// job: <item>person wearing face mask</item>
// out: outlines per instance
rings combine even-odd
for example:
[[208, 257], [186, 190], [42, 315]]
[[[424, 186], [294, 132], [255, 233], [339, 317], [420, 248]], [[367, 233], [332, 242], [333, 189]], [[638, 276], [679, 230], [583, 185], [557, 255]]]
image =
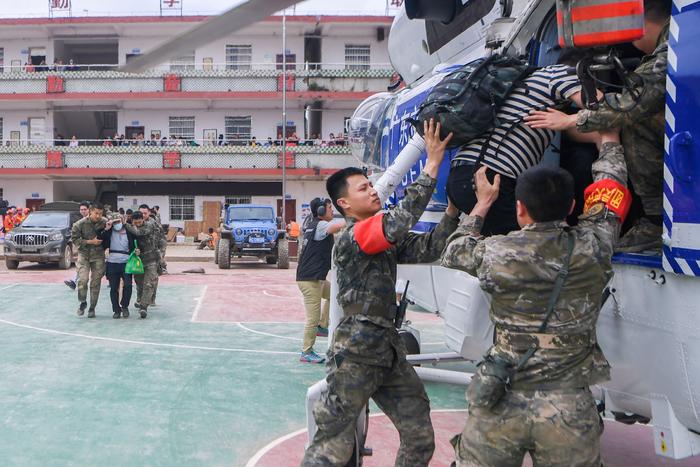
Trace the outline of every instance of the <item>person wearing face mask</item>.
[[[126, 264], [130, 254], [136, 249], [136, 237], [126, 230], [124, 220], [118, 213], [112, 213], [101, 236], [103, 248], [109, 250], [106, 262], [106, 276], [109, 282], [110, 290], [110, 296], [114, 319], [129, 318], [129, 308], [132, 292], [132, 275], [125, 272]], [[119, 294], [122, 289], [121, 300]], [[122, 280], [124, 285], [120, 287]]]

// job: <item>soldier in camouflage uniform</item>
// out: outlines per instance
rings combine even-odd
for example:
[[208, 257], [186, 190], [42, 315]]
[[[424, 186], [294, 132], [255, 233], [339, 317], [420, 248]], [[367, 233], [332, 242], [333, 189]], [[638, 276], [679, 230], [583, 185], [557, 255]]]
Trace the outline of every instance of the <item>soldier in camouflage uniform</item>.
[[147, 318], [147, 308], [152, 302], [155, 291], [157, 287], [158, 271], [158, 267], [160, 260], [160, 253], [158, 249], [158, 244], [160, 236], [160, 229], [154, 219], [144, 217], [143, 213], [139, 211], [133, 214], [132, 220], [132, 224], [126, 224], [127, 231], [137, 237], [139, 253], [144, 267], [144, 274], [138, 274], [133, 276], [137, 287], [137, 295], [136, 306], [139, 310], [140, 318]]
[[[347, 228], [339, 233], [333, 255], [339, 287], [337, 299], [343, 310], [343, 317], [334, 332], [328, 355], [327, 390], [314, 409], [314, 416], [318, 429], [305, 454], [302, 466], [344, 466], [351, 457], [354, 444], [354, 431], [359, 413], [371, 397], [397, 427], [401, 441], [395, 465], [409, 467], [427, 466], [434, 452], [434, 435], [430, 418], [429, 402], [422, 383], [412, 367], [406, 360], [406, 349], [394, 325], [396, 306], [395, 288], [397, 264], [431, 262], [438, 259], [448, 237], [457, 227], [459, 211], [451, 205], [440, 223], [432, 233], [425, 235], [410, 233], [428, 204], [435, 189], [438, 171], [447, 140], [441, 142], [438, 135], [428, 145], [428, 159], [423, 172], [413, 184], [407, 188], [405, 197], [394, 210], [379, 214], [381, 202], [362, 170], [354, 168], [344, 169], [331, 176], [327, 183], [328, 192], [336, 207], [346, 218]], [[432, 126], [425, 132], [439, 135]]]
[[[577, 227], [569, 227], [564, 220], [573, 208], [573, 179], [564, 169], [539, 166], [526, 171], [518, 181], [516, 192], [518, 221], [523, 229], [505, 236], [481, 237], [480, 231], [484, 216], [498, 193], [498, 179], [491, 186], [482, 170], [476, 174], [478, 204], [448, 241], [442, 262], [444, 266], [463, 270], [479, 279], [481, 287], [493, 297], [489, 316], [496, 326], [495, 344], [487, 352], [488, 359], [506, 361], [510, 372], [510, 390], [491, 404], [481, 403], [477, 387], [483, 388], [491, 374], [480, 364], [467, 392], [469, 415], [464, 431], [454, 441], [458, 467], [521, 467], [525, 453], [529, 452], [536, 466], [599, 467], [601, 463], [599, 444], [602, 426], [589, 386], [609, 379], [609, 365], [596, 341], [596, 325], [604, 288], [613, 275], [611, 259], [621, 223], [631, 203], [631, 195], [626, 187], [627, 171], [617, 131], [602, 133], [603, 143], [599, 158], [592, 166], [594, 182], [586, 191], [586, 204]], [[563, 269], [569, 269], [558, 296], [553, 294], [557, 277]], [[519, 371], [514, 369], [531, 346], [535, 351]], [[553, 312], [544, 331], [541, 326], [553, 295]], [[572, 259], [565, 265], [569, 247]]]
[[78, 316], [83, 316], [87, 305], [88, 285], [90, 290], [90, 306], [88, 312], [88, 318], [94, 318], [96, 305], [99, 297], [101, 280], [105, 273], [105, 252], [101, 245], [100, 235], [106, 226], [106, 220], [103, 216], [103, 207], [98, 204], [92, 204], [89, 210], [89, 215], [74, 223], [71, 230], [71, 239], [74, 246], [78, 248], [78, 260], [77, 264], [78, 274], [78, 280], [77, 287], [78, 291], [79, 307], [77, 311]]
[[645, 36], [633, 44], [641, 51], [647, 54], [634, 72], [644, 80], [635, 90], [640, 96], [636, 100], [626, 88], [622, 93], [608, 94], [597, 110], [583, 110], [571, 116], [566, 116], [558, 112], [535, 112], [547, 128], [558, 130], [576, 127], [580, 132], [603, 131], [612, 128], [621, 128], [621, 141], [624, 148], [632, 188], [641, 198], [644, 214], [629, 232], [625, 234], [616, 247], [617, 251], [628, 252], [637, 252], [649, 249], [660, 251], [662, 242], [663, 186], [663, 170], [665, 119], [664, 115], [667, 66], [669, 23], [671, 0], [645, 0]]

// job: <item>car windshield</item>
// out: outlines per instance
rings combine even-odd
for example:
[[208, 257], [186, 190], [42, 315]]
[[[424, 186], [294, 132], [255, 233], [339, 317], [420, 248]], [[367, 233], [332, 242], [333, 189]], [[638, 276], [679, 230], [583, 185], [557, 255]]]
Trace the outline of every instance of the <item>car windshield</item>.
[[268, 207], [236, 207], [229, 210], [229, 219], [232, 221], [242, 221], [263, 220], [272, 221], [274, 218], [272, 209]]
[[68, 227], [69, 221], [69, 214], [64, 212], [57, 212], [53, 213], [49, 212], [36, 212], [30, 214], [22, 223], [22, 227], [51, 228], [64, 228]]

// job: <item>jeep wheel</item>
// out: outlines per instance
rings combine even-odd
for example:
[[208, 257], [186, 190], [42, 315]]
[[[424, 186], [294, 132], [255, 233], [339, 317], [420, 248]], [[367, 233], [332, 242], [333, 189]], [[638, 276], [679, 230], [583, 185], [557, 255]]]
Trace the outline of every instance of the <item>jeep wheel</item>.
[[230, 255], [230, 239], [225, 239], [223, 238], [219, 240], [217, 254], [217, 263], [220, 269], [230, 269], [231, 258]]
[[20, 262], [16, 260], [6, 259], [6, 265], [7, 269], [11, 270], [15, 270], [18, 269], [19, 263]]
[[277, 257], [271, 256], [267, 256], [266, 259], [266, 264], [270, 265], [278, 263], [277, 262]]
[[71, 268], [72, 262], [72, 249], [70, 245], [66, 245], [64, 249], [62, 257], [59, 259], [58, 266], [61, 269], [66, 270]]
[[278, 269], [289, 269], [289, 259], [288, 240], [283, 238], [278, 240], [277, 251], [277, 263]]
[[218, 264], [219, 246], [219, 241], [217, 241], [215, 245], [214, 260], [215, 264]]

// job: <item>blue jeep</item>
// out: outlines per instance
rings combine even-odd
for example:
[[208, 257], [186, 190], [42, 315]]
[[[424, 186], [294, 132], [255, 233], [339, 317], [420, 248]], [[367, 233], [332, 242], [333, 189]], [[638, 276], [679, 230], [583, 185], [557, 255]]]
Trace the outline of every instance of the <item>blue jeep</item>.
[[216, 246], [215, 259], [220, 269], [229, 269], [232, 257], [254, 256], [264, 260], [269, 264], [277, 264], [279, 269], [289, 269], [289, 262], [288, 245], [284, 230], [278, 229], [277, 219], [271, 206], [247, 204], [227, 206], [221, 229], [221, 238]]

